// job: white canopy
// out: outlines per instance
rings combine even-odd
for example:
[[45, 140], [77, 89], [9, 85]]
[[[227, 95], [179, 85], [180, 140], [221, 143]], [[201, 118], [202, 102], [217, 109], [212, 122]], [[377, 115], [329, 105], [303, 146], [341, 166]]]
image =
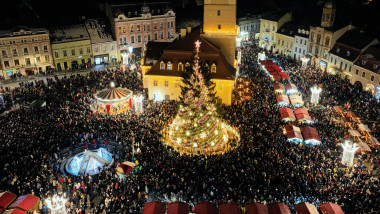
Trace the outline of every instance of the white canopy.
[[357, 130], [349, 129], [349, 133], [354, 137], [360, 137], [361, 135]]
[[364, 131], [370, 132], [371, 131], [368, 127], [368, 126], [362, 123], [361, 123], [357, 126], [359, 126], [359, 130]]

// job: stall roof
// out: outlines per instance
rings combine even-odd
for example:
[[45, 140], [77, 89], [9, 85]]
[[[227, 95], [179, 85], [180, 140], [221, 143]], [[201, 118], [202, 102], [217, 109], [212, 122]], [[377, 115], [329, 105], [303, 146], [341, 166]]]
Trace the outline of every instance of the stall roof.
[[234, 203], [224, 203], [219, 205], [219, 214], [241, 214], [240, 207], [238, 204]]
[[275, 203], [268, 205], [269, 211], [269, 213], [274, 214], [291, 214], [289, 207], [286, 204], [282, 203], [278, 203], [280, 202], [276, 203]]
[[290, 83], [286, 83], [288, 84], [285, 84], [285, 88], [288, 94], [289, 93], [298, 93], [298, 90], [296, 85]]
[[274, 70], [272, 66], [268, 65], [266, 65], [265, 68], [268, 72], [273, 72]]
[[322, 213], [323, 214], [344, 214], [344, 213], [339, 205], [331, 203], [327, 203], [319, 205], [319, 208]]
[[310, 115], [308, 114], [296, 114], [296, 119], [299, 121], [310, 122], [312, 121]]
[[272, 66], [274, 70], [274, 71], [279, 72], [283, 71], [282, 70], [278, 65], [272, 65]]
[[280, 112], [282, 119], [289, 118], [294, 119], [295, 121], [295, 117], [293, 113], [293, 110], [292, 110], [288, 108], [282, 108], [281, 107]]
[[280, 75], [274, 75], [272, 76], [274, 80], [278, 81], [282, 81], [280, 80], [282, 79]]
[[314, 141], [312, 140], [319, 141], [320, 143], [320, 138], [316, 129], [312, 127], [304, 127], [302, 128], [301, 129], [301, 130], [305, 140], [305, 142], [310, 141]]
[[166, 210], [166, 204], [161, 202], [156, 201], [152, 201], [144, 204], [143, 214], [165, 214]]
[[301, 97], [300, 96], [295, 94], [291, 94], [290, 96], [289, 94], [289, 98], [292, 105], [297, 104], [303, 105], [303, 101]]
[[6, 211], [1, 214], [27, 214], [27, 212], [16, 208], [14, 209], [6, 210]]
[[362, 135], [356, 130], [350, 129], [348, 130], [351, 135], [351, 136], [355, 137], [359, 137]]
[[269, 74], [273, 76], [278, 75], [279, 75], [278, 72], [272, 71], [270, 71]]
[[296, 131], [297, 132], [301, 132], [301, 129], [298, 127], [293, 125], [289, 125], [285, 127], [286, 131], [287, 132]]
[[260, 64], [265, 65], [275, 65], [275, 62], [274, 64], [272, 60], [260, 60]]
[[307, 202], [303, 202], [305, 203], [302, 203], [294, 205], [294, 206], [296, 210], [297, 214], [319, 214], [318, 210], [317, 209], [314, 205]]
[[167, 214], [188, 214], [189, 212], [189, 205], [185, 203], [176, 201], [178, 202], [172, 202], [168, 204], [167, 209]]
[[195, 205], [195, 213], [198, 214], [218, 214], [217, 209], [215, 205], [209, 202], [202, 202]]
[[16, 208], [16, 207], [26, 211], [29, 211], [39, 200], [39, 198], [31, 195], [22, 195], [24, 196], [20, 196], [8, 207], [11, 208]]
[[302, 141], [303, 141], [303, 138], [301, 132], [295, 131], [290, 131], [286, 133], [288, 141], [290, 139], [294, 139], [296, 138]]
[[279, 91], [285, 92], [285, 88], [283, 84], [281, 83], [274, 83], [273, 86], [275, 91], [281, 90]]
[[338, 113], [342, 113], [343, 111], [342, 107], [340, 106], [334, 106], [334, 110]]
[[303, 108], [298, 108], [300, 109], [295, 109], [294, 111], [295, 115], [300, 114], [305, 114], [309, 115], [308, 111]]
[[257, 203], [250, 203], [245, 205], [246, 213], [247, 214], [268, 214], [268, 207], [265, 205], [261, 203], [255, 202]]
[[354, 112], [350, 111], [347, 113], [348, 116], [354, 118], [358, 118], [358, 117]]
[[371, 152], [372, 151], [370, 147], [365, 143], [363, 142], [359, 142], [358, 144], [360, 148], [361, 151], [364, 152]]
[[286, 72], [278, 72], [282, 79], [289, 79], [290, 78], [289, 75], [286, 74]]
[[372, 141], [370, 142], [378, 146], [379, 145], [380, 145], [379, 141], [377, 140], [378, 139], [372, 136], [368, 138], [370, 139], [368, 140]]
[[368, 126], [362, 123], [361, 122], [358, 126], [360, 131], [364, 131], [368, 132], [372, 131], [368, 128]]
[[289, 104], [289, 99], [287, 95], [282, 94], [278, 94], [276, 95], [277, 103], [282, 103], [283, 102]]
[[8, 192], [3, 192], [1, 193], [0, 194], [0, 207], [5, 208], [6, 208], [15, 200], [17, 196], [15, 194]]

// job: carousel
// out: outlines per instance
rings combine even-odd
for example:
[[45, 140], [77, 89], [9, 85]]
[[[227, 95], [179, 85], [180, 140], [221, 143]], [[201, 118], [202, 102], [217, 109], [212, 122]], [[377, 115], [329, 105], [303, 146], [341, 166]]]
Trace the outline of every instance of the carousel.
[[132, 107], [132, 98], [133, 92], [130, 90], [126, 88], [115, 88], [115, 85], [112, 81], [109, 89], [105, 89], [98, 92], [94, 95], [96, 102], [94, 106], [94, 110], [100, 113], [114, 115], [122, 113], [128, 110]]

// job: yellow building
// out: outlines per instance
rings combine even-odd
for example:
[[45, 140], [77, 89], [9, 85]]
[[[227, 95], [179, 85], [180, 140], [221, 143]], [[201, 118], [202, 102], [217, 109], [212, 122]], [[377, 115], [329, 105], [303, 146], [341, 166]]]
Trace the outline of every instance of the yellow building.
[[296, 32], [297, 34], [297, 27], [294, 25], [290, 23], [285, 23], [277, 32], [276, 34], [277, 44], [275, 49], [278, 54], [286, 56], [292, 56], [293, 49], [294, 43], [294, 37]]
[[[164, 50], [160, 58], [150, 67], [149, 63], [143, 65], [143, 80], [144, 88], [148, 89], [149, 98], [157, 101], [168, 100], [178, 100], [181, 95], [181, 86], [182, 84], [181, 71], [184, 71], [185, 67], [190, 65], [190, 61], [194, 50], [194, 45], [195, 41], [199, 40], [202, 42], [200, 50], [200, 64], [204, 64], [208, 66], [210, 71], [212, 74], [212, 80], [216, 85], [215, 89], [217, 98], [218, 96], [225, 105], [230, 105], [232, 101], [232, 91], [234, 87], [235, 75], [235, 68], [229, 64], [219, 48], [215, 46], [200, 36], [200, 30], [198, 29], [187, 36], [175, 44]], [[147, 56], [143, 58], [146, 60]]]
[[277, 39], [276, 38], [276, 33], [279, 28], [281, 28], [284, 23], [289, 22], [292, 20], [292, 15], [289, 11], [288, 13], [282, 14], [274, 14], [264, 15], [260, 20], [260, 27], [259, 46], [262, 48], [267, 48], [265, 49], [270, 50], [273, 52], [275, 51], [276, 43]]
[[58, 71], [71, 69], [86, 68], [90, 67], [93, 62], [93, 54], [92, 52], [90, 36], [84, 24], [72, 26], [62, 27], [58, 29], [51, 31], [52, 41], [52, 50], [55, 66]]

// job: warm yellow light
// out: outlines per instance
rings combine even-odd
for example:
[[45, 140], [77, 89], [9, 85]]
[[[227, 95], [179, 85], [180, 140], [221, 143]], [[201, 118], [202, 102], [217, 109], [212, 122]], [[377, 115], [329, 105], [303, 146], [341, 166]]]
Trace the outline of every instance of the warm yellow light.
[[176, 126], [176, 130], [178, 130], [178, 126]]
[[187, 130], [186, 135], [189, 136], [190, 134], [189, 130], [188, 132]]
[[215, 135], [219, 134], [218, 133], [217, 129], [216, 131], [215, 129]]
[[211, 146], [214, 146], [216, 144], [213, 142], [211, 142]]
[[194, 142], [193, 147], [197, 147], [198, 146], [196, 142], [195, 144]]
[[203, 139], [205, 139], [206, 135], [204, 132], [199, 136]]
[[197, 123], [196, 124], [195, 122], [194, 127], [197, 127]]

